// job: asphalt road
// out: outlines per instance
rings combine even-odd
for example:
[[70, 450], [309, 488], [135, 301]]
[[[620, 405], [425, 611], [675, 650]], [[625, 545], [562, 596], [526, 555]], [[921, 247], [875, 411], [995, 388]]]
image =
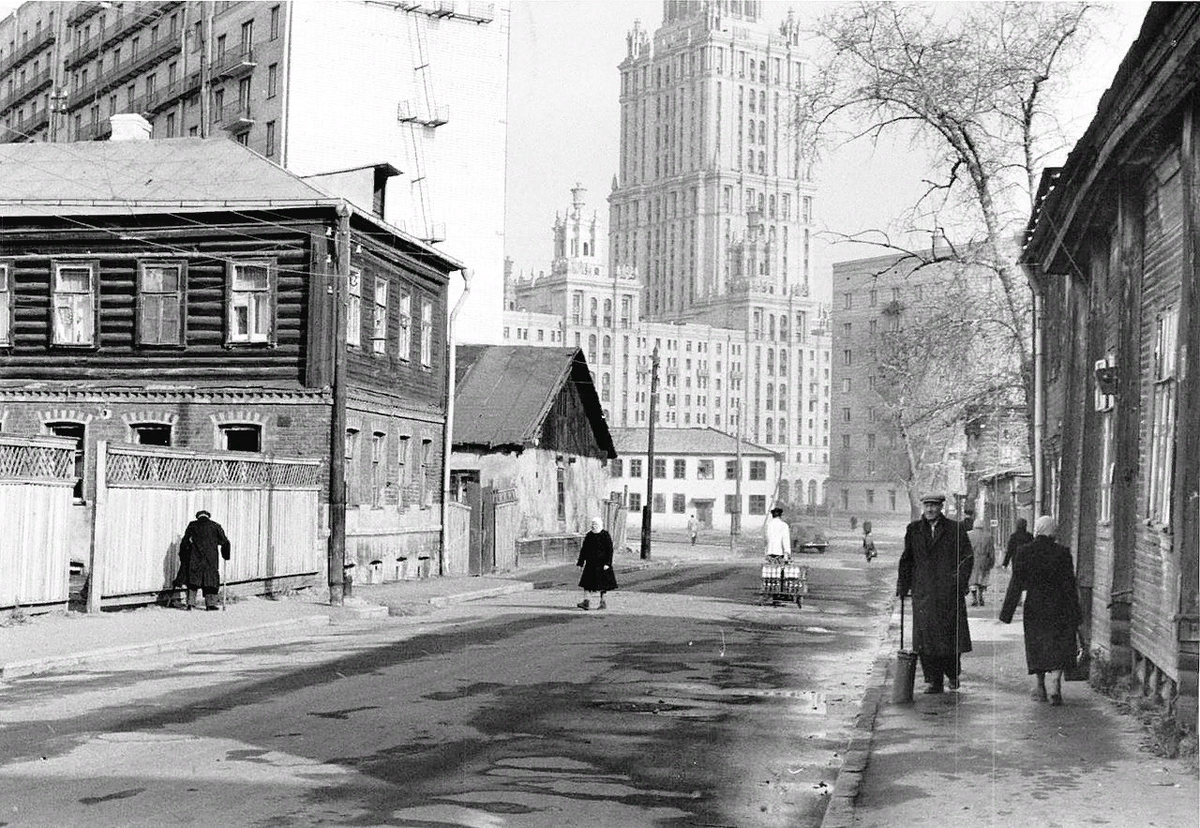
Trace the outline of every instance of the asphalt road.
[[539, 588], [386, 623], [334, 629], [299, 641], [170, 657], [12, 681], [0, 688], [0, 825], [89, 826], [179, 825], [272, 826], [335, 825], [472, 826], [817, 826], [820, 822], [883, 629], [891, 568], [866, 569], [856, 556], [811, 561], [811, 594], [804, 607], [758, 605], [759, 563], [658, 568], [624, 574], [605, 611], [578, 611], [577, 569], [566, 567], [530, 575]]

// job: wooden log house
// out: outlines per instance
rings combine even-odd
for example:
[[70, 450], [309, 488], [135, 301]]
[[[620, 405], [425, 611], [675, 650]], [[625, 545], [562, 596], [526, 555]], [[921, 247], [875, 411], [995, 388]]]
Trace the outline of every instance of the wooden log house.
[[1196, 726], [1200, 648], [1200, 383], [1196, 357], [1200, 350], [1200, 276], [1198, 270], [1197, 188], [1200, 91], [1200, 5], [1154, 3], [1088, 128], [1062, 167], [1045, 171], [1022, 257], [1035, 289], [1038, 420], [1035, 426], [1035, 509], [1058, 516], [1059, 541], [1075, 550], [1087, 641], [1104, 659], [1134, 672], [1147, 692], [1173, 707], [1182, 723]]
[[[400, 559], [437, 558], [440, 551], [440, 496], [447, 387], [447, 299], [450, 276], [462, 263], [384, 222], [380, 216], [323, 192], [232, 140], [186, 139], [0, 145], [0, 432], [16, 435], [55, 435], [76, 440], [76, 528], [71, 557], [85, 558], [96, 441], [322, 459], [323, 503], [327, 505], [331, 450], [344, 453], [346, 502], [346, 558], [362, 567], [384, 559], [393, 575]], [[345, 435], [333, 437], [335, 342], [345, 342]], [[335, 296], [344, 296], [344, 330], [338, 333]]]

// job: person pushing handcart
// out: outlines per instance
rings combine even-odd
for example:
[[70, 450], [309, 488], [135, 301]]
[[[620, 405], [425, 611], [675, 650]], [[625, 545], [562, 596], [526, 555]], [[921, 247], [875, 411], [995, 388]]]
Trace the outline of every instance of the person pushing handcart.
[[798, 607], [802, 607], [803, 595], [807, 593], [807, 580], [808, 568], [791, 562], [792, 549], [790, 527], [782, 518], [784, 507], [781, 502], [776, 502], [771, 509], [771, 516], [766, 525], [766, 543], [765, 552], [766, 560], [762, 568], [762, 604], [770, 601], [773, 605], [780, 601], [795, 602]]

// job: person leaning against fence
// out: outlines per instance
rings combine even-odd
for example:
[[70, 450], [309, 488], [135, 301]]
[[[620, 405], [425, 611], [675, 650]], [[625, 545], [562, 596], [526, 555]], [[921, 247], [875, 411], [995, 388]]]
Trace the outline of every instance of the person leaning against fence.
[[231, 558], [231, 545], [221, 525], [211, 519], [211, 513], [202, 509], [196, 513], [196, 518], [188, 524], [180, 544], [181, 567], [186, 569], [185, 581], [188, 593], [186, 605], [189, 610], [199, 606], [198, 592], [203, 594], [207, 611], [218, 610], [217, 597], [221, 584], [218, 555], [226, 560]]

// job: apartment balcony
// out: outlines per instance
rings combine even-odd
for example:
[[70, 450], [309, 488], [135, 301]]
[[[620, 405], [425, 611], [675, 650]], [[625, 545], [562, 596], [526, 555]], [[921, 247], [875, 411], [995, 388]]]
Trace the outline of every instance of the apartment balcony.
[[44, 108], [34, 112], [24, 119], [13, 124], [6, 131], [2, 126], [0, 129], [3, 133], [2, 143], [15, 143], [31, 141], [34, 133], [48, 126], [49, 120], [49, 111]]
[[73, 4], [72, 8], [66, 19], [66, 24], [68, 27], [77, 25], [93, 15], [99, 12], [104, 4], [100, 2], [78, 2]]
[[108, 118], [103, 120], [84, 124], [80, 126], [75, 137], [74, 141], [86, 141], [107, 140], [111, 135], [111, 123]]
[[239, 77], [253, 71], [257, 64], [252, 45], [247, 45], [241, 48], [231, 51], [227, 51], [215, 60], [212, 69], [212, 77], [213, 81]]
[[235, 134], [250, 129], [256, 121], [249, 102], [233, 102], [222, 106], [219, 110], [214, 108], [211, 119], [213, 123], [218, 124], [223, 128]]
[[154, 66], [180, 51], [180, 45], [177, 39], [164, 38], [149, 46], [144, 50], [136, 54], [127, 56], [120, 64], [113, 66], [93, 80], [80, 86], [67, 97], [67, 110], [72, 110], [115, 87], [119, 86], [132, 77]]
[[46, 89], [52, 82], [52, 73], [50, 67], [47, 67], [32, 77], [27, 77], [24, 83], [14, 87], [12, 94], [0, 99], [0, 110], [7, 110], [18, 106], [31, 97]]
[[[118, 10], [117, 16], [105, 21], [112, 24], [106, 26], [99, 34], [101, 49], [106, 48], [135, 30], [161, 19], [166, 11], [182, 4], [182, 0], [172, 2], [130, 2], [114, 4]], [[178, 32], [164, 32], [158, 43], [165, 41], [179, 44]]]
[[0, 62], [0, 76], [13, 69], [25, 62], [55, 40], [55, 35], [53, 29], [47, 29], [18, 47], [5, 59]]

